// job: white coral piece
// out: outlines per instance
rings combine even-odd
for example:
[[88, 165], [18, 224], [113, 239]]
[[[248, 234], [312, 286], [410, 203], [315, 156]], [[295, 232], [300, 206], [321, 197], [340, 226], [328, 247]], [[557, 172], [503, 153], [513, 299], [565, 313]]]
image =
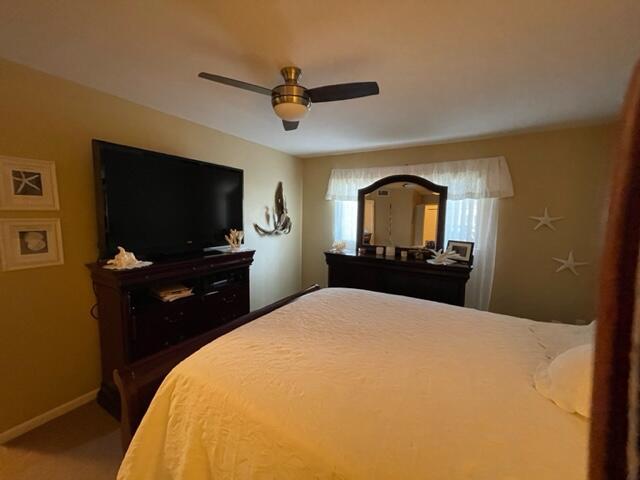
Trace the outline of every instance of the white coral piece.
[[451, 249], [446, 250], [442, 249], [438, 250], [430, 249], [428, 250], [434, 254], [434, 259], [431, 259], [431, 263], [436, 264], [448, 264], [453, 263], [460, 258], [457, 252]]
[[332, 251], [339, 253], [343, 252], [346, 248], [346, 242], [344, 241], [335, 241], [332, 246]]
[[239, 230], [231, 229], [228, 235], [225, 235], [225, 238], [229, 245], [232, 250], [240, 250], [242, 240], [244, 236], [244, 232]]

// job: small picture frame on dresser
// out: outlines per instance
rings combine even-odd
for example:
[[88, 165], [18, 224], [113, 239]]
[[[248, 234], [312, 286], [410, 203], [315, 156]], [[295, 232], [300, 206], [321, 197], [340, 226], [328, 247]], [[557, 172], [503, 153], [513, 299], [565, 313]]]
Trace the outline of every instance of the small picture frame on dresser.
[[453, 250], [457, 255], [457, 257], [453, 259], [459, 262], [466, 263], [471, 265], [473, 261], [473, 256], [474, 242], [450, 240], [447, 242], [447, 246], [446, 250]]
[[50, 161], [0, 156], [0, 210], [59, 210], [59, 205], [55, 163]]

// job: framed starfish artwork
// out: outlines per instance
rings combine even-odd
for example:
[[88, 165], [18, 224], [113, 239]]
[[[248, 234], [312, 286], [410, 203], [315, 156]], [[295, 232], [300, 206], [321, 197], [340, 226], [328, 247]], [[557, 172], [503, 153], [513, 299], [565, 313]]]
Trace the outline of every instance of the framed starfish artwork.
[[56, 218], [34, 219], [12, 219], [0, 219], [0, 262], [2, 269], [6, 271], [64, 264], [60, 220]]
[[59, 205], [55, 163], [50, 161], [16, 158], [0, 156], [0, 210], [59, 210]]

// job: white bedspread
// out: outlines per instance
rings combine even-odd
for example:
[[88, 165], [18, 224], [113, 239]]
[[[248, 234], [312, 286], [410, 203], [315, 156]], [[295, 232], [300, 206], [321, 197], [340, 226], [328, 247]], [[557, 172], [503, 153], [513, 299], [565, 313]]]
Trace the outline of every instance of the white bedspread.
[[563, 480], [586, 479], [587, 420], [567, 413], [539, 395], [532, 386], [532, 376], [539, 363], [562, 350], [589, 341], [588, 327], [547, 324], [403, 297], [349, 289], [322, 289], [219, 338], [181, 363], [166, 377], [130, 446], [119, 473], [118, 479], [296, 479]]

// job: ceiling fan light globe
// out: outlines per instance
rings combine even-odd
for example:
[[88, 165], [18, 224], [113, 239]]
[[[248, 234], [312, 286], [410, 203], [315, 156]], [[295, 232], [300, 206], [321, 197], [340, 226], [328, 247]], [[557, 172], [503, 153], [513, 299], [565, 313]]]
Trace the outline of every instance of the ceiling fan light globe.
[[298, 103], [282, 102], [284, 103], [279, 103], [273, 106], [275, 112], [277, 116], [283, 120], [293, 122], [301, 120], [305, 117], [309, 110], [309, 106]]

